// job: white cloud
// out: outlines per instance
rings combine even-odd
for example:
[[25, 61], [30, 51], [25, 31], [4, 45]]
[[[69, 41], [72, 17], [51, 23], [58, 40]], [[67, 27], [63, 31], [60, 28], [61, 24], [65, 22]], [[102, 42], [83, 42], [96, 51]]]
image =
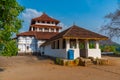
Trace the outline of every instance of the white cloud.
[[43, 13], [41, 12], [40, 12], [34, 9], [27, 8], [21, 15], [21, 19], [25, 22], [23, 22], [23, 28], [19, 31], [23, 32], [24, 31], [28, 31], [30, 25], [31, 19], [39, 16]]
[[68, 26], [61, 22], [61, 24], [60, 22], [58, 26], [62, 27], [62, 30], [61, 31], [65, 30], [69, 27]]

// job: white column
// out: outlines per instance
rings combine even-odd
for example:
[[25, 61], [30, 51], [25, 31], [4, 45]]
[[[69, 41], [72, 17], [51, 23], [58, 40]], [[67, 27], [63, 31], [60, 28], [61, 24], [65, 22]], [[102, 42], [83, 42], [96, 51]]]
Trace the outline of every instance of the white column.
[[56, 32], [56, 28], [55, 27], [54, 32]]
[[89, 41], [87, 40], [85, 40], [85, 49], [89, 49]]
[[44, 32], [44, 28], [42, 28], [42, 32]]
[[51, 28], [49, 28], [49, 32], [51, 32]]
[[37, 31], [39, 31], [39, 28], [37, 28]]
[[100, 41], [96, 40], [96, 49], [99, 49], [99, 42]]
[[68, 39], [66, 39], [66, 50], [70, 49], [70, 40]]
[[31, 31], [33, 31], [33, 27], [31, 27]]
[[77, 38], [76, 40], [76, 47], [78, 50], [79, 46], [79, 42]]

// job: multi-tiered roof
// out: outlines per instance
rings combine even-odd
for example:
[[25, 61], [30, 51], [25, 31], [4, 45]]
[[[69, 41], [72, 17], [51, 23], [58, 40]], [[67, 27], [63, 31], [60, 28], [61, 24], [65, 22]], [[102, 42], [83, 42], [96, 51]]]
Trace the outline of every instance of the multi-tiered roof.
[[58, 25], [60, 21], [57, 20], [53, 18], [48, 16], [47, 14], [43, 13], [41, 16], [34, 18], [31, 20], [31, 24], [29, 30], [29, 31], [18, 34], [17, 36], [34, 36], [38, 39], [42, 39], [46, 40], [50, 38], [60, 32], [58, 31], [63, 28], [59, 26]]

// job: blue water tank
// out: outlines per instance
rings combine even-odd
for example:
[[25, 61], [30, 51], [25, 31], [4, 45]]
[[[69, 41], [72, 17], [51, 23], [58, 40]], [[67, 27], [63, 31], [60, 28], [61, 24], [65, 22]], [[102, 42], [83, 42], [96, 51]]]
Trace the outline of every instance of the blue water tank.
[[70, 50], [72, 49], [68, 50], [68, 59], [70, 60], [74, 60], [74, 50]]

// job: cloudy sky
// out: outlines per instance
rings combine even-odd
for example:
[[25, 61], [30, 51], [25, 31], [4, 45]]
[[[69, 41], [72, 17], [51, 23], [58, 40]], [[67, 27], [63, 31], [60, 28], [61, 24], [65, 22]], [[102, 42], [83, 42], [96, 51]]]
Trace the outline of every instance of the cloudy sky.
[[[74, 23], [79, 26], [96, 32], [99, 32], [100, 27], [104, 24], [105, 24], [106, 19], [105, 21], [104, 16], [110, 13], [110, 12], [114, 12], [118, 7], [118, 0], [17, 0], [21, 5], [25, 7], [25, 9], [23, 13], [21, 13], [20, 18], [24, 20], [23, 27], [20, 32], [27, 31], [30, 25], [30, 20], [35, 17], [39, 16], [44, 12], [50, 16], [55, 18], [61, 21], [61, 26], [64, 26], [62, 27], [67, 28], [73, 25], [73, 23]], [[115, 41], [117, 41], [116, 39]]]

